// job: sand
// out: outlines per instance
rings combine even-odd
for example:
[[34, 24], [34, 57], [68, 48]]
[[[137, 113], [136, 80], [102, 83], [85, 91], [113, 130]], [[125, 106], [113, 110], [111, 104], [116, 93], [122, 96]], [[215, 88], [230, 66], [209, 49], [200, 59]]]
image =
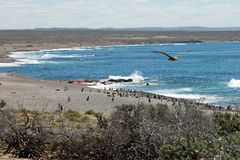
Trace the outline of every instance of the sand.
[[[162, 32], [118, 31], [95, 31], [73, 30], [48, 30], [44, 31], [32, 30], [19, 30], [17, 31], [0, 31], [0, 64], [5, 63], [14, 62], [14, 59], [10, 59], [7, 55], [11, 52], [18, 51], [30, 51], [46, 49], [69, 48], [76, 47], [91, 46], [114, 45], [144, 44], [155, 43], [178, 43], [220, 41], [240, 41], [240, 32]], [[59, 109], [59, 105], [63, 106], [64, 110], [72, 109], [78, 111], [83, 112], [90, 109], [100, 112], [108, 113], [112, 112], [115, 106], [125, 104], [132, 104], [145, 103], [149, 105], [148, 98], [142, 98], [122, 97], [116, 96], [112, 102], [111, 91], [109, 96], [101, 90], [100, 94], [96, 89], [91, 89], [85, 85], [70, 84], [65, 81], [57, 81], [39, 80], [12, 74], [0, 73], [0, 100], [3, 100], [7, 102], [6, 108], [13, 109], [22, 109], [22, 108], [34, 110], [53, 111]], [[164, 103], [171, 104], [172, 100], [167, 101], [152, 99], [150, 104]], [[89, 95], [89, 101], [86, 100]], [[83, 92], [80, 91], [84, 88]]]
[[[25, 77], [13, 74], [0, 73], [0, 100], [4, 100], [7, 104], [4, 108], [11, 109], [25, 109], [43, 111], [47, 111], [51, 112], [59, 109], [59, 105], [63, 105], [64, 110], [66, 111], [70, 109], [77, 111], [84, 112], [87, 110], [92, 109], [98, 112], [109, 113], [113, 111], [114, 107], [119, 105], [126, 104], [133, 104], [137, 105], [139, 103], [152, 104], [154, 105], [158, 103], [167, 103], [161, 100], [153, 99], [152, 98], [151, 103], [148, 102], [148, 98], [139, 98], [125, 97], [115, 96], [114, 101], [112, 101], [112, 91], [107, 91], [101, 90], [89, 88], [88, 86], [81, 84], [70, 84], [66, 81], [59, 81], [41, 80], [30, 78]], [[88, 96], [89, 96], [89, 100], [87, 101]], [[84, 89], [82, 93], [83, 87]], [[109, 92], [109, 94], [106, 93]]]

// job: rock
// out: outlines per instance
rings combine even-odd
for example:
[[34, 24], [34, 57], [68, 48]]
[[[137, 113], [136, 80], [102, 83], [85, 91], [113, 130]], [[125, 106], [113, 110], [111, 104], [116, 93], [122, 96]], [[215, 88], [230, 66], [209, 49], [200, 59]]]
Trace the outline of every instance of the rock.
[[134, 80], [132, 79], [110, 79], [107, 81], [112, 82], [118, 82], [116, 83], [123, 82], [132, 82]]

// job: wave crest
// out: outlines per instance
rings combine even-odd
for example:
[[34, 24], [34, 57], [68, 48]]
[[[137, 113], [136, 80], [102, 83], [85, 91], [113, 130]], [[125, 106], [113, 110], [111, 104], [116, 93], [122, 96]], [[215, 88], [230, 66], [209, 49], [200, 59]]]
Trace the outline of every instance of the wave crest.
[[0, 63], [0, 67], [13, 67], [22, 65], [27, 64], [35, 64], [48, 63], [52, 63], [51, 59], [66, 59], [83, 58], [94, 57], [97, 55], [93, 54], [55, 54], [59, 52], [55, 52], [57, 51], [64, 51], [64, 49], [60, 50], [61, 49], [58, 49], [54, 50], [49, 50], [35, 51], [17, 52], [13, 52], [9, 55], [8, 56], [16, 60], [16, 62], [10, 63]]
[[36, 59], [46, 59], [61, 58], [67, 58], [65, 59], [72, 58], [81, 58], [90, 57], [94, 57], [95, 55], [96, 54], [88, 55], [79, 55], [75, 54], [69, 55], [53, 54], [44, 54], [38, 58]]
[[228, 82], [228, 87], [233, 88], [240, 88], [240, 80], [232, 79]]
[[133, 80], [133, 83], [140, 83], [144, 81], [144, 78], [139, 71], [134, 71], [131, 75], [127, 76], [110, 76], [107, 78], [117, 80], [118, 79], [122, 79], [126, 80], [131, 79]]

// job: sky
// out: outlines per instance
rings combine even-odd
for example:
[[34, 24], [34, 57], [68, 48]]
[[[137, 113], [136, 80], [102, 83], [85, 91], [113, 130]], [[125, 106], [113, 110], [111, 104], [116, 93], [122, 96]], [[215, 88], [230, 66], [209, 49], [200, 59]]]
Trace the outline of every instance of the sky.
[[240, 27], [240, 0], [0, 0], [0, 29], [21, 29], [44, 28], [60, 27], [71, 28], [109, 28], [107, 27], [118, 28], [145, 27], [172, 27], [195, 26], [218, 27]]

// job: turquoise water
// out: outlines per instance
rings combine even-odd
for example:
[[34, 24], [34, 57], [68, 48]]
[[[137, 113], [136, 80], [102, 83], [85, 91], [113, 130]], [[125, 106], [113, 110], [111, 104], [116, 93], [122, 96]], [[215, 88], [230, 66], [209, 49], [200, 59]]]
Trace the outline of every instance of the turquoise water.
[[[240, 106], [240, 42], [227, 42], [223, 43], [213, 43], [167, 44], [145, 45], [123, 46], [92, 47], [84, 48], [63, 49], [55, 50], [48, 50], [36, 52], [20, 52], [12, 54], [11, 57], [19, 61], [11, 64], [0, 64], [0, 72], [12, 72], [43, 79], [94, 79], [123, 78], [130, 78], [134, 79], [134, 83], [120, 84], [115, 84], [111, 87], [122, 87], [162, 94], [175, 97], [188, 98], [203, 102], [222, 105]], [[163, 55], [155, 53], [151, 53], [151, 51], [164, 51], [176, 55], [178, 52], [179, 61], [175, 62], [169, 61]], [[146, 83], [150, 84], [148, 87]]]

